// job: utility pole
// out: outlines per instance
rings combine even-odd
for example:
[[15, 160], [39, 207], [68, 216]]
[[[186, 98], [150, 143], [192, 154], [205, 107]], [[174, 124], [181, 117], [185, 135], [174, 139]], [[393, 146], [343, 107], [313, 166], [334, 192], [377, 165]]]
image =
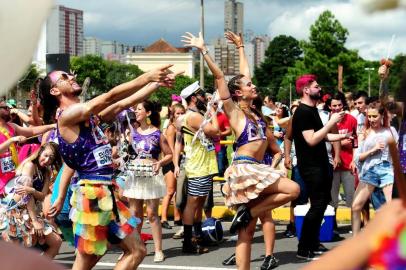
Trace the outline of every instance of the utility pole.
[[374, 68], [365, 68], [364, 70], [368, 71], [368, 96], [371, 96], [371, 84], [370, 71], [374, 71], [376, 69]]
[[[200, 54], [200, 86], [203, 90], [204, 88], [204, 58], [202, 54]], [[200, 31], [204, 39], [204, 0], [201, 0], [201, 16]]]

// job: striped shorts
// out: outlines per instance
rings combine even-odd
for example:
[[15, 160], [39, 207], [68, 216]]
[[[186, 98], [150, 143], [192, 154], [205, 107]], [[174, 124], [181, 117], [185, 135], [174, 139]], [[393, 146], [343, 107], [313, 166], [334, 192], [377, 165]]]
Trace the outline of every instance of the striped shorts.
[[212, 188], [213, 188], [213, 175], [207, 175], [209, 176], [205, 176], [193, 178], [188, 178], [188, 195], [193, 196], [207, 196]]

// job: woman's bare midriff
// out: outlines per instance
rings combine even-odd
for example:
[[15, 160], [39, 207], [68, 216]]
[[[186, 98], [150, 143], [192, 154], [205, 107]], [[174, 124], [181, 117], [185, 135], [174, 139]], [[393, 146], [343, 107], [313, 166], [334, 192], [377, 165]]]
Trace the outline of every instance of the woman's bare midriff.
[[260, 161], [263, 159], [266, 149], [268, 144], [266, 140], [256, 140], [239, 147], [236, 153], [237, 156], [247, 156], [252, 157]]

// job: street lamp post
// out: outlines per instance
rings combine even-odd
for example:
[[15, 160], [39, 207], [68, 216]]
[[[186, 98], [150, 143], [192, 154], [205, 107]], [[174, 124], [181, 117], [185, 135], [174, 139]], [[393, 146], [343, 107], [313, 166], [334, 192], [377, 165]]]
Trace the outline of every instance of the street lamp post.
[[368, 71], [368, 96], [371, 96], [371, 84], [370, 71], [374, 71], [376, 69], [374, 68], [365, 68], [366, 71]]
[[[203, 90], [204, 88], [204, 59], [203, 54], [200, 54], [200, 86]], [[204, 0], [201, 0], [201, 19], [200, 32], [202, 33], [203, 39], [204, 37]]]

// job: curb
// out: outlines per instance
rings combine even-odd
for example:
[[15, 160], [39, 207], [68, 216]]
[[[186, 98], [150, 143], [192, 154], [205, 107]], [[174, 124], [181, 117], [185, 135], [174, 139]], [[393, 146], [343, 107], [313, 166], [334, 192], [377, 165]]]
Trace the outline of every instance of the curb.
[[[212, 217], [218, 218], [231, 219], [235, 213], [235, 211], [231, 210], [225, 206], [214, 206], [212, 210]], [[284, 221], [289, 222], [290, 218], [290, 207], [281, 207], [276, 209], [272, 210], [272, 215], [274, 220]], [[337, 223], [350, 223], [351, 219], [351, 209], [346, 207], [339, 207], [337, 211]], [[173, 216], [173, 208], [172, 204], [169, 208], [168, 216]], [[374, 211], [370, 209], [370, 213], [371, 219], [374, 215]], [[160, 208], [159, 211], [160, 214]]]

